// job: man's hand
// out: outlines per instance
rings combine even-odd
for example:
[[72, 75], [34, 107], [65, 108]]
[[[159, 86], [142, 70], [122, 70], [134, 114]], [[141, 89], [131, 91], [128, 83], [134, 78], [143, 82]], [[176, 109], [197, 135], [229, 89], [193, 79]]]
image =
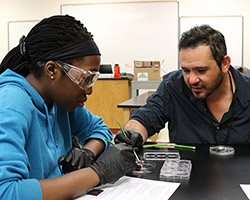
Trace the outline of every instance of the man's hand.
[[121, 177], [127, 173], [135, 169], [136, 165], [135, 161], [135, 157], [133, 153], [133, 149], [131, 145], [128, 145], [124, 143], [121, 143], [110, 147], [109, 149], [99, 156], [95, 163], [93, 163], [90, 167], [94, 169], [98, 175], [100, 179], [100, 184], [112, 183], [116, 181]]
[[88, 167], [94, 162], [95, 158], [93, 152], [88, 149], [84, 148], [80, 149], [82, 148], [73, 147], [68, 153], [62, 156], [58, 159], [58, 163], [61, 165], [62, 165], [62, 169], [63, 173], [68, 173], [73, 171], [78, 170], [82, 168]]
[[135, 131], [131, 130], [124, 130], [124, 131], [126, 135], [126, 137], [124, 134], [122, 130], [118, 131], [114, 140], [116, 144], [122, 143], [122, 142], [126, 143], [130, 145], [132, 145], [132, 147], [137, 147], [140, 151], [142, 148], [143, 139], [141, 135], [141, 134]]

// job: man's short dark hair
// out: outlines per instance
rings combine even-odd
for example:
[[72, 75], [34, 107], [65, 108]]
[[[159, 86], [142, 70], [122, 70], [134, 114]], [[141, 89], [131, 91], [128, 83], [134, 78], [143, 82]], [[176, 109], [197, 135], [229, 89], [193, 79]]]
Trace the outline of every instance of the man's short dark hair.
[[212, 28], [208, 25], [199, 25], [201, 26], [196, 26], [187, 31], [182, 34], [180, 39], [179, 42], [179, 52], [181, 49], [190, 48], [195, 48], [200, 45], [209, 45], [214, 59], [219, 67], [220, 68], [225, 55], [227, 55], [227, 49], [225, 41], [225, 39], [222, 33]]

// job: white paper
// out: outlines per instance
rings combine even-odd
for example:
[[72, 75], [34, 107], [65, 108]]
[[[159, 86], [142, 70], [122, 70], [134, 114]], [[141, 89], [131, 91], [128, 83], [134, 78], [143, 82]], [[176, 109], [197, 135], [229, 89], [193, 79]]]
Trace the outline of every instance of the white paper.
[[250, 198], [250, 185], [248, 184], [240, 184], [240, 185], [242, 189], [246, 195], [249, 200]]
[[158, 200], [163, 199], [165, 200], [170, 198], [171, 196], [176, 190], [179, 187], [180, 183], [169, 182], [152, 180], [140, 178], [136, 178], [124, 176], [114, 184], [107, 184], [103, 186], [97, 187], [95, 188], [100, 189], [104, 191], [102, 192], [96, 196], [86, 194], [81, 197], [77, 198], [77, 200], [90, 200], [95, 199], [95, 200], [99, 199], [106, 200], [116, 199], [123, 200]]

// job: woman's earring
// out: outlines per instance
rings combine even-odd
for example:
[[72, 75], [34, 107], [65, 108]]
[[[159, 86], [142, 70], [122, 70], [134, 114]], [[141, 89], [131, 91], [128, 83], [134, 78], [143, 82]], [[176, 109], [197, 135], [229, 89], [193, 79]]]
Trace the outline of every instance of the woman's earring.
[[51, 76], [51, 80], [54, 80], [54, 76]]

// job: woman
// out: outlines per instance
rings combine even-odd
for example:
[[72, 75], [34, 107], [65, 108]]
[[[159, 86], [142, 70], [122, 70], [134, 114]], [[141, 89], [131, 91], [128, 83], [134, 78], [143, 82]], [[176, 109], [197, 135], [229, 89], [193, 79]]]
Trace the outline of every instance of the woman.
[[[115, 181], [134, 167], [134, 158], [131, 146], [123, 144], [110, 147], [106, 140], [112, 140], [112, 134], [101, 118], [95, 116], [86, 109], [84, 103], [92, 92], [92, 87], [99, 75], [100, 53], [91, 35], [81, 23], [70, 16], [54, 16], [46, 18], [33, 27], [27, 36], [20, 39], [19, 45], [11, 50], [2, 61], [0, 68], [0, 162], [0, 199], [71, 199], [77, 197], [96, 185]], [[60, 166], [57, 161], [59, 157], [66, 154], [72, 147], [72, 138], [76, 136], [84, 149], [81, 155], [87, 163], [80, 166], [85, 168], [63, 175]], [[107, 151], [101, 154], [106, 149]]]

